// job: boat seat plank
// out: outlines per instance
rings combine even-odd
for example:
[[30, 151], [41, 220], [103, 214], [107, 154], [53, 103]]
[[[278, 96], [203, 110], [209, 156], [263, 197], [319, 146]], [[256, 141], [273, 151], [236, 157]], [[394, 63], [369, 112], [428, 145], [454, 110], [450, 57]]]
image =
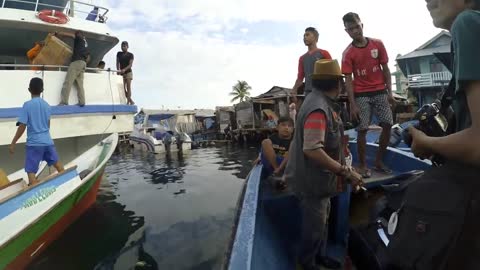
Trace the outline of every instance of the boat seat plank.
[[23, 181], [23, 179], [18, 179], [16, 180], [15, 180], [5, 185], [0, 187], [0, 190], [8, 189], [7, 188], [15, 185], [18, 184], [18, 183]]

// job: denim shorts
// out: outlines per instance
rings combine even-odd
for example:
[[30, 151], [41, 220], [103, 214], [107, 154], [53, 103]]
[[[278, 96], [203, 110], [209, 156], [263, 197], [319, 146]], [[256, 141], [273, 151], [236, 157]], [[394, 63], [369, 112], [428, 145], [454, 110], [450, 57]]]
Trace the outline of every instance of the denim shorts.
[[[272, 165], [269, 162], [263, 153], [262, 151], [260, 154], [261, 162], [263, 166], [264, 171], [269, 175], [273, 174], [274, 170]], [[280, 156], [276, 156], [276, 160], [278, 167], [281, 164], [284, 158]]]
[[58, 160], [58, 156], [56, 151], [55, 146], [51, 145], [52, 146], [28, 146], [27, 144], [26, 148], [25, 171], [28, 173], [37, 173], [39, 168], [40, 161], [46, 161], [49, 167], [55, 164]]

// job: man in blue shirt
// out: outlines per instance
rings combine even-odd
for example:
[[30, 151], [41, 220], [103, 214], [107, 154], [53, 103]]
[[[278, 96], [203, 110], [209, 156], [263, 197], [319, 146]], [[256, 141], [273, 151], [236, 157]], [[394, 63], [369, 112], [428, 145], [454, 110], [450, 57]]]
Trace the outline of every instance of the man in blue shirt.
[[30, 80], [29, 89], [32, 99], [24, 103], [17, 124], [18, 128], [16, 133], [9, 148], [10, 153], [14, 154], [15, 145], [27, 128], [26, 156], [25, 163], [25, 171], [28, 173], [29, 185], [37, 184], [36, 174], [39, 168], [39, 163], [43, 160], [47, 162], [48, 166], [54, 166], [59, 173], [64, 170], [63, 166], [58, 160], [58, 156], [49, 132], [51, 110], [49, 104], [42, 99], [40, 95], [43, 91], [43, 80], [39, 78], [34, 78]]
[[90, 10], [90, 12], [86, 18], [86, 20], [92, 21], [96, 21], [97, 17], [98, 17], [99, 7], [97, 7], [95, 6], [91, 12]]

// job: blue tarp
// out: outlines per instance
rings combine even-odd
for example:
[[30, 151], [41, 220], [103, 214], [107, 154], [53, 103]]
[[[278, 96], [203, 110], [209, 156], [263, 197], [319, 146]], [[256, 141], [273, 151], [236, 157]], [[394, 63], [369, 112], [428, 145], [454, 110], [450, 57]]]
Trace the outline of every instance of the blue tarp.
[[148, 118], [149, 121], [159, 121], [171, 118], [172, 117], [176, 115], [174, 114], [151, 114], [153, 115], [149, 115]]

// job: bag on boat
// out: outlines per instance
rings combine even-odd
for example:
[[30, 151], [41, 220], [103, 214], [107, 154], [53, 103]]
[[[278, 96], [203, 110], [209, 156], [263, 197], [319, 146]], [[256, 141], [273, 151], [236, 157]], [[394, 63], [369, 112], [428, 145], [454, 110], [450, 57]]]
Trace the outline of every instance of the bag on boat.
[[380, 186], [385, 190], [385, 195], [379, 198], [372, 209], [370, 209], [370, 222], [375, 222], [378, 218], [382, 218], [388, 221], [390, 218], [392, 213], [400, 209], [404, 201], [406, 191], [409, 186], [423, 175], [424, 171], [418, 170], [419, 171], [414, 171], [401, 175], [397, 176], [392, 182], [386, 185]]
[[349, 255], [357, 270], [387, 270], [388, 268], [389, 262], [387, 250], [387, 246], [390, 241], [385, 222], [380, 217], [376, 222], [350, 229], [349, 242]]
[[381, 186], [385, 191], [385, 195], [379, 199], [371, 211], [369, 224], [351, 228], [349, 238], [349, 254], [354, 264], [358, 270], [387, 270], [390, 262], [387, 249], [391, 237], [388, 233], [388, 222], [391, 214], [400, 208], [404, 200], [405, 193], [409, 185], [417, 180], [423, 173], [423, 171], [413, 171], [395, 178], [390, 184]]
[[388, 255], [392, 266], [388, 269], [440, 270], [445, 269], [450, 254], [455, 247], [463, 228], [466, 214], [469, 205], [473, 187], [470, 183], [476, 178], [463, 168], [449, 163], [441, 167], [433, 168], [426, 172], [424, 176], [409, 185], [402, 205], [397, 212], [398, 218], [388, 248]]

